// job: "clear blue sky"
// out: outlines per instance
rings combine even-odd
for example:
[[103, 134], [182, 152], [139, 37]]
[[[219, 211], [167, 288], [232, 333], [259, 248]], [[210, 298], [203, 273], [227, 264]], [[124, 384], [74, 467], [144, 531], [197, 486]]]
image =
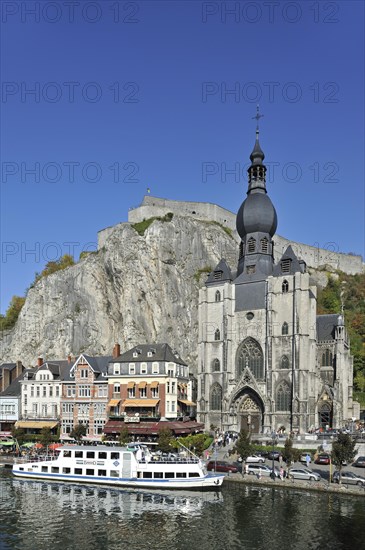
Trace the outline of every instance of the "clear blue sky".
[[[223, 173], [246, 164], [254, 143], [256, 102], [264, 115], [261, 123], [261, 144], [271, 171], [267, 188], [278, 212], [278, 233], [292, 240], [359, 254], [364, 252], [364, 5], [362, 1], [330, 2], [253, 2], [145, 1], [119, 2], [106, 0], [70, 2], [29, 2], [2, 2], [2, 87], [1, 270], [1, 312], [5, 311], [13, 294], [22, 295], [46, 262], [74, 249], [76, 259], [84, 247], [94, 248], [98, 230], [127, 219], [128, 209], [139, 204], [149, 186], [152, 195], [171, 199], [213, 202], [236, 212], [245, 196], [247, 185], [245, 173]], [[37, 3], [40, 11], [30, 13]]]

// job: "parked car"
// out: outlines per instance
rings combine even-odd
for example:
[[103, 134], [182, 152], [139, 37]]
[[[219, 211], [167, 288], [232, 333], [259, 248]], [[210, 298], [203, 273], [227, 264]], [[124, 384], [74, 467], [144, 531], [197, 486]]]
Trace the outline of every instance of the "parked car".
[[365, 456], [359, 456], [352, 465], [356, 467], [365, 467]]
[[296, 468], [294, 467], [289, 469], [288, 474], [289, 479], [307, 480], [314, 481], [319, 481], [321, 480], [321, 476], [307, 468]]
[[[361, 486], [365, 487], [365, 478], [354, 473], [349, 471], [342, 471], [341, 474], [341, 482], [345, 484], [352, 484]], [[341, 472], [337, 471], [333, 473], [332, 481], [335, 483], [340, 483], [340, 473]]]
[[207, 466], [207, 470], [210, 471], [222, 472], [231, 473], [235, 473], [239, 472], [237, 466], [226, 461], [213, 461], [215, 460], [208, 462]]
[[325, 453], [322, 453], [318, 455], [318, 456], [314, 462], [316, 463], [314, 464], [323, 464], [327, 465], [330, 464], [331, 460], [331, 458], [329, 454]]
[[273, 450], [275, 451], [270, 451], [267, 456], [267, 458], [271, 460], [273, 459], [278, 461], [281, 454], [279, 451]]
[[[264, 464], [248, 464], [247, 467], [247, 473], [250, 475], [258, 475], [266, 477], [270, 477], [272, 473], [272, 468]], [[280, 476], [279, 472], [276, 468], [274, 469], [275, 477], [279, 477]]]
[[257, 454], [255, 454], [246, 458], [246, 463], [263, 463], [265, 462], [265, 458], [264, 457]]

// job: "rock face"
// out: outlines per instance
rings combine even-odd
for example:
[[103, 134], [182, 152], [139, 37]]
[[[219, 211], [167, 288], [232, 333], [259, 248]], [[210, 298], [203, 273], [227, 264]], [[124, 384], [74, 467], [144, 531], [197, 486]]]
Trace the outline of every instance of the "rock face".
[[208, 276], [207, 269], [215, 267], [223, 255], [234, 270], [237, 262], [238, 242], [236, 235], [231, 236], [218, 224], [174, 215], [171, 221], [154, 221], [141, 237], [129, 223], [119, 224], [111, 231], [103, 246], [97, 253], [88, 256], [76, 265], [42, 279], [29, 292], [25, 303], [14, 329], [3, 334], [0, 343], [1, 355], [0, 362], [21, 359], [26, 366], [34, 365], [37, 357], [41, 356], [46, 359], [66, 358], [68, 354], [75, 356], [82, 352], [93, 354], [110, 354], [116, 341], [120, 342], [122, 352], [140, 343], [165, 342], [177, 349], [196, 372], [198, 329], [198, 290]]

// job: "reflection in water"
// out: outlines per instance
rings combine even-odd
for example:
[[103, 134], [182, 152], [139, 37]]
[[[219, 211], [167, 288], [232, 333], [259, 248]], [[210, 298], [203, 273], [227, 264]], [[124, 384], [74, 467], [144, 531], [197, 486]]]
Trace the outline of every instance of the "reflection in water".
[[228, 484], [219, 492], [153, 492], [40, 481], [14, 479], [9, 472], [0, 472], [0, 550], [117, 550], [131, 548], [138, 550], [207, 550], [228, 548], [232, 550], [257, 550], [283, 547], [292, 550], [343, 550], [364, 548], [362, 531], [365, 523], [365, 498], [320, 494], [250, 485]]

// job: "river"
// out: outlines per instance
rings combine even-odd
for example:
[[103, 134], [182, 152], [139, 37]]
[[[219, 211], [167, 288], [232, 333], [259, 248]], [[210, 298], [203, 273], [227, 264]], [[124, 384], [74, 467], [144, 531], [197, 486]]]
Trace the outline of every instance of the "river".
[[130, 548], [134, 550], [220, 550], [227, 549], [257, 550], [262, 549], [309, 550], [313, 549], [330, 550], [365, 550], [365, 498], [333, 494], [319, 494], [304, 491], [227, 483], [220, 492], [163, 492], [155, 493], [89, 486], [14, 479], [10, 471], [2, 469], [0, 473], [0, 550], [117, 550]]

